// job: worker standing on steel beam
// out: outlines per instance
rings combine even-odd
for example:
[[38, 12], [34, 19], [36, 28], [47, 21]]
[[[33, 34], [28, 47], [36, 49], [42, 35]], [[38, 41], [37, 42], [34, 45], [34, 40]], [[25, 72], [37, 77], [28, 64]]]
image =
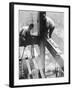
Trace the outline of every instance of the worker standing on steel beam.
[[30, 31], [33, 29], [34, 25], [35, 24], [31, 24], [28, 26], [23, 26], [20, 31], [19, 35], [20, 39], [20, 42], [22, 40], [26, 40], [30, 34]]
[[[30, 24], [29, 26], [24, 26], [20, 29], [20, 32], [19, 32], [19, 43], [21, 45], [21, 43], [24, 43], [24, 41], [27, 41], [30, 38], [30, 33], [34, 26], [34, 24]], [[24, 55], [26, 51], [27, 46], [20, 47], [20, 57], [22, 61], [21, 61], [22, 75], [24, 77], [25, 76], [25, 78], [27, 78], [27, 75], [26, 74], [28, 73], [26, 71], [27, 71], [27, 69], [26, 70], [24, 68], [26, 65], [24, 65], [25, 59], [26, 59], [26, 63], [28, 68], [29, 75], [31, 73], [31, 70], [30, 69], [29, 61], [28, 61], [29, 59], [25, 58], [24, 56], [26, 55]], [[26, 53], [27, 55], [28, 56], [29, 53]], [[24, 72], [24, 75], [23, 75], [23, 72]], [[22, 52], [22, 55], [21, 55]], [[23, 48], [21, 49], [21, 48]], [[22, 49], [24, 49], [22, 50]]]
[[[19, 45], [23, 45], [25, 40], [26, 42], [30, 37], [30, 33], [34, 26], [34, 24], [30, 24], [29, 26], [24, 26], [20, 29], [19, 36]], [[20, 53], [23, 51], [20, 49], [21, 52]], [[20, 57], [21, 59], [21, 54]], [[24, 47], [26, 47], [25, 45]], [[21, 48], [23, 48], [22, 46]]]
[[55, 28], [55, 24], [53, 20], [45, 14], [47, 13], [45, 12], [43, 12], [43, 20], [44, 20], [46, 25], [44, 26], [46, 26], [45, 35], [46, 36], [48, 37], [46, 38], [51, 38], [52, 36], [52, 34]]

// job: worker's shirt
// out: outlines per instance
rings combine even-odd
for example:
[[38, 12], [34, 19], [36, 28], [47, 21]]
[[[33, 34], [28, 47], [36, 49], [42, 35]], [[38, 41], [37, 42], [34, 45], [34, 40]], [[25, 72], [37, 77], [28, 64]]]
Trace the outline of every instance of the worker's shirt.
[[51, 18], [46, 16], [46, 25], [48, 28], [53, 27], [55, 27], [55, 23], [54, 22]]
[[20, 29], [20, 33], [22, 30], [22, 33], [21, 34], [25, 36], [27, 34], [25, 33], [29, 31], [29, 26], [24, 26]]

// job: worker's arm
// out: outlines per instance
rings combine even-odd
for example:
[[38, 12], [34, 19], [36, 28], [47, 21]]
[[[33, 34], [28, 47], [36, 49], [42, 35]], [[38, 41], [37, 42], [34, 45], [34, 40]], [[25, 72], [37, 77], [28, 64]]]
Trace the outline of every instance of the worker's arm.
[[46, 16], [46, 23], [47, 27], [55, 27], [55, 23], [54, 22], [51, 18]]

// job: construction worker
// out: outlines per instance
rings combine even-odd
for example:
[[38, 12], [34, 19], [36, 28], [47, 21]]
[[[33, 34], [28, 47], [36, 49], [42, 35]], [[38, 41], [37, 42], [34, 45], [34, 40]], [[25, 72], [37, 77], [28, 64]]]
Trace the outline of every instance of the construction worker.
[[[34, 25], [35, 24], [31, 24], [28, 26], [24, 26], [20, 29], [19, 36], [19, 46], [21, 46], [20, 49], [20, 55], [21, 53], [23, 50], [22, 51], [23, 47], [26, 47], [25, 43], [28, 39], [30, 35], [30, 31], [33, 29]], [[21, 56], [22, 55], [18, 56], [21, 57]], [[22, 49], [21, 50], [21, 48], [22, 48]]]
[[55, 25], [54, 21], [49, 17], [46, 15], [46, 12], [42, 12], [42, 16], [44, 23], [44, 29], [45, 27], [44, 32], [45, 37], [50, 38], [52, 37], [52, 32], [54, 31]]
[[29, 35], [30, 37], [30, 31], [33, 29], [34, 25], [35, 24], [31, 24], [28, 26], [24, 26], [20, 29], [19, 38], [20, 36], [20, 41], [23, 40], [25, 40]]
[[[34, 26], [34, 24], [30, 24], [29, 26], [24, 26], [20, 29], [20, 32], [19, 32], [19, 45], [22, 47], [19, 47], [20, 50], [19, 52], [20, 52], [19, 58], [21, 59], [21, 62], [22, 62], [21, 68], [22, 67], [22, 76], [24, 77], [23, 75], [23, 71], [25, 75], [27, 72], [26, 72], [27, 70], [26, 70], [23, 68], [25, 66], [23, 62], [25, 62], [24, 58], [25, 59], [25, 55], [24, 54], [25, 54], [26, 50], [25, 50], [27, 46], [25, 44], [26, 41], [28, 41], [29, 38], [30, 37], [30, 33]], [[29, 53], [27, 53], [28, 55]], [[26, 79], [27, 77], [25, 77]], [[24, 46], [23, 46], [24, 45]], [[28, 51], [28, 50], [27, 50]], [[29, 55], [30, 56], [30, 55]], [[26, 76], [26, 75], [25, 76]]]

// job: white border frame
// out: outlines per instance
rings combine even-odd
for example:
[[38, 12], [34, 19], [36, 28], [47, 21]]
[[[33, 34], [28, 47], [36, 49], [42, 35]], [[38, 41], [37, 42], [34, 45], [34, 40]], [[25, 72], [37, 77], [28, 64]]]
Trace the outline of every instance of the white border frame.
[[[61, 83], [68, 82], [69, 76], [68, 72], [69, 73], [68, 69], [69, 71], [69, 63], [68, 58], [69, 60], [69, 53], [68, 55], [69, 47], [68, 49], [69, 45], [68, 42], [69, 38], [68, 34], [69, 32], [68, 33], [69, 25], [68, 27], [69, 23], [69, 17], [68, 19], [69, 15], [68, 17], [69, 13], [68, 15], [69, 11], [68, 8], [60, 7], [55, 7], [51, 6], [53, 7], [49, 6], [48, 7], [40, 6], [36, 6], [22, 5], [14, 5], [14, 86], [27, 85], [43, 84], [47, 84], [50, 83], [48, 84], [55, 83]], [[19, 34], [18, 29], [18, 10], [32, 10], [36, 11], [34, 10], [39, 11], [47, 11], [60, 12], [64, 12], [64, 77], [58, 78], [51, 78], [47, 79], [49, 78], [41, 79], [30, 79], [24, 80], [26, 79], [22, 80], [19, 80], [19, 70], [18, 72], [19, 68], [19, 65], [18, 67], [19, 62], [18, 57], [18, 52], [19, 42], [18, 44], [19, 40], [19, 37], [18, 32]]]

